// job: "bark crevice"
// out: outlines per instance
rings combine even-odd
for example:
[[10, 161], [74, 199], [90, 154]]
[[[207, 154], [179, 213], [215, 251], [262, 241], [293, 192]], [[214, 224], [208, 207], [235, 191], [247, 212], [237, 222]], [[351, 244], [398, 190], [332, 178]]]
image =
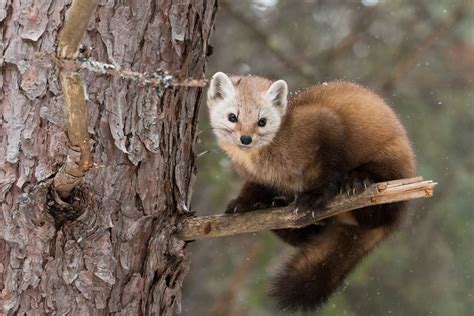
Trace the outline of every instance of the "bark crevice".
[[[182, 281], [189, 268], [189, 258], [184, 249], [185, 243], [172, 235], [182, 216], [189, 207], [189, 179], [194, 169], [193, 150], [196, 117], [202, 87], [174, 87], [158, 95], [155, 89], [114, 77], [85, 72], [81, 73], [87, 92], [84, 108], [87, 119], [85, 129], [95, 165], [80, 177], [81, 181], [72, 185], [73, 197], [57, 196], [51, 189], [53, 179], [64, 165], [68, 156], [75, 165], [81, 161], [79, 144], [69, 144], [63, 96], [54, 68], [38, 64], [33, 53], [55, 54], [58, 31], [63, 25], [67, 4], [61, 0], [50, 0], [49, 10], [40, 18], [47, 24], [37, 25], [31, 21], [30, 29], [40, 35], [35, 39], [26, 39], [21, 36], [27, 15], [38, 3], [28, 0], [17, 4], [19, 10], [12, 10], [12, 3], [5, 5], [11, 16], [1, 23], [4, 48], [2, 61], [0, 114], [4, 119], [0, 125], [0, 147], [0, 314], [72, 314], [79, 315], [120, 313], [124, 315], [140, 315], [148, 312], [163, 315], [171, 315], [175, 305], [179, 305]], [[159, 69], [175, 74], [182, 73], [192, 78], [202, 78], [205, 70], [208, 36], [213, 26], [213, 5], [186, 1], [178, 3], [168, 0], [157, 3], [153, 1], [104, 2], [96, 8], [95, 19], [90, 20], [81, 43], [94, 49], [89, 52], [94, 60], [107, 60], [143, 72], [152, 73]], [[202, 31], [186, 27], [198, 15], [203, 17]], [[156, 4], [155, 19], [140, 19]], [[140, 44], [139, 34], [143, 32], [144, 42]]]

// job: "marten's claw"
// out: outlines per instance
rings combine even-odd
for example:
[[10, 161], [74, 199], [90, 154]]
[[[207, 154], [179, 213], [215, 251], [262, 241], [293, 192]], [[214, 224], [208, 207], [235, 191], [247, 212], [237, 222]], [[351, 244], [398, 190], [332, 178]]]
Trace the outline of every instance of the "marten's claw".
[[228, 203], [228, 204], [225, 211], [226, 214], [238, 213], [239, 212], [244, 212], [246, 208], [241, 199], [237, 198], [232, 200]]
[[299, 196], [298, 197], [295, 204], [296, 208], [301, 209], [305, 211], [315, 212], [316, 213], [325, 210], [327, 206], [329, 201], [326, 197], [322, 197], [317, 195], [312, 192], [307, 192], [309, 193], [304, 193]]
[[348, 175], [343, 183], [341, 188], [341, 192], [345, 192], [348, 195], [353, 195], [358, 194], [362, 192], [370, 185], [374, 183], [375, 182], [370, 179], [370, 177], [366, 175], [359, 172], [353, 171]]
[[252, 201], [244, 199], [240, 197], [237, 198], [232, 200], [231, 200], [227, 206], [225, 212], [226, 214], [237, 213], [247, 212], [256, 210], [270, 207], [272, 205], [269, 205], [260, 201]]

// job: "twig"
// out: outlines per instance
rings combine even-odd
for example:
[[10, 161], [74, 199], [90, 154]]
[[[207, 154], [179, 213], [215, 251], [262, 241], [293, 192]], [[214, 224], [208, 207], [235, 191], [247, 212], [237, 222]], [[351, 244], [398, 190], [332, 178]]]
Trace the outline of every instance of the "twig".
[[393, 68], [393, 70], [386, 81], [382, 83], [380, 90], [386, 93], [392, 89], [413, 67], [416, 63], [418, 59], [422, 56], [437, 43], [444, 34], [457, 22], [461, 19], [466, 12], [466, 8], [470, 5], [470, 0], [462, 0], [450, 15], [449, 15], [437, 25], [432, 33], [425, 37], [417, 47], [403, 56]]
[[[68, 129], [68, 136], [71, 146], [79, 148], [80, 152], [80, 158], [78, 162], [73, 158], [74, 154], [69, 154], [66, 162], [62, 169], [56, 174], [53, 184], [55, 189], [62, 198], [68, 198], [75, 187], [80, 183], [84, 173], [92, 167], [93, 163], [92, 156], [89, 144], [89, 138], [87, 128], [86, 101], [85, 100], [84, 89], [80, 75], [76, 72], [72, 72], [60, 71], [60, 80], [64, 95]], [[59, 36], [59, 40], [57, 54], [59, 58], [68, 59], [75, 58], [77, 54], [79, 43], [86, 29], [89, 20], [97, 5], [97, 0], [74, 0], [64, 26]]]
[[191, 79], [187, 78], [183, 80], [176, 79], [174, 76], [165, 71], [158, 70], [158, 71], [151, 74], [137, 72], [125, 69], [118, 65], [110, 64], [101, 62], [88, 58], [79, 58], [72, 60], [59, 58], [54, 55], [42, 52], [37, 52], [34, 57], [50, 60], [59, 70], [70, 72], [76, 72], [80, 70], [84, 70], [99, 74], [103, 74], [120, 77], [124, 79], [135, 81], [141, 85], [159, 89], [162, 90], [172, 87], [204, 87], [208, 81], [204, 79]]
[[298, 210], [292, 205], [286, 207], [267, 209], [244, 213], [195, 217], [186, 219], [181, 230], [177, 235], [183, 240], [191, 240], [232, 235], [237, 234], [285, 228], [297, 228], [309, 225], [326, 218], [355, 209], [376, 205], [432, 196], [434, 187], [437, 183], [430, 181], [425, 181], [420, 177], [404, 179], [373, 184], [360, 194], [351, 196], [345, 195], [339, 195], [331, 202], [326, 210], [310, 212]]

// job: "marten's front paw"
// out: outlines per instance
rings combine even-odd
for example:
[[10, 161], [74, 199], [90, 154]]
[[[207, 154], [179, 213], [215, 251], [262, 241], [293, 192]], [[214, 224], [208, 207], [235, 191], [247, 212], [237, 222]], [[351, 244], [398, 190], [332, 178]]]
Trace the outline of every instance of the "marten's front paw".
[[300, 209], [303, 211], [312, 211], [316, 212], [325, 210], [328, 204], [329, 200], [326, 196], [321, 196], [313, 192], [307, 192], [298, 196], [295, 203], [296, 208]]
[[255, 210], [269, 207], [270, 206], [260, 201], [253, 201], [239, 197], [238, 198], [231, 200], [227, 206], [226, 209], [225, 213], [238, 213], [251, 211]]

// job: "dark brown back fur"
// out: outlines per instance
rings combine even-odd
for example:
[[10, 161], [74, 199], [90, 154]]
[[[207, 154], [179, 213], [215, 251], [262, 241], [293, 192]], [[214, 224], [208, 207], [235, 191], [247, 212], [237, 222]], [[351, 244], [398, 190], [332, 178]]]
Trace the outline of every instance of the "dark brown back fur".
[[[290, 99], [287, 111], [280, 128], [271, 144], [265, 147], [244, 151], [232, 145], [223, 146], [231, 158], [237, 170], [248, 181], [241, 194], [242, 199], [248, 198], [246, 188], [252, 188], [253, 192], [261, 192], [258, 187], [264, 187], [267, 192], [273, 190], [275, 194], [283, 194], [297, 196], [306, 192], [315, 192], [328, 202], [348, 182], [358, 182], [360, 177], [371, 182], [385, 181], [415, 176], [415, 157], [406, 133], [396, 114], [380, 97], [360, 86], [344, 82], [334, 82], [310, 87]], [[327, 221], [325, 228], [308, 227], [300, 230], [280, 230], [276, 232], [281, 238], [300, 249], [275, 281], [270, 293], [285, 310], [317, 308], [326, 300], [364, 255], [390, 234], [398, 226], [406, 210], [406, 203], [395, 203], [386, 205], [361, 209]]]

